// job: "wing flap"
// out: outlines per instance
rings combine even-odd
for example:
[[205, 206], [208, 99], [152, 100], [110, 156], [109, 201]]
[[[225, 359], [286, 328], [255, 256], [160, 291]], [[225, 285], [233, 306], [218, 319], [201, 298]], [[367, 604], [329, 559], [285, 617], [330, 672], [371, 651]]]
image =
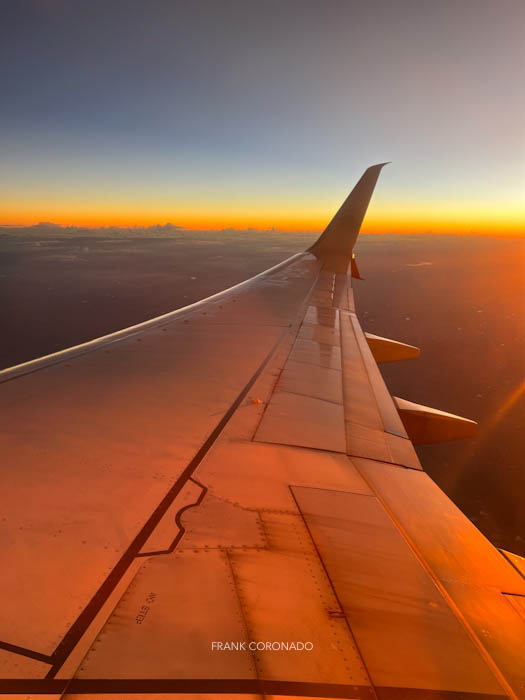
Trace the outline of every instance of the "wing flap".
[[410, 468], [422, 469], [412, 444], [409, 440], [392, 398], [385, 385], [355, 314], [340, 312], [342, 347], [343, 385], [345, 408], [345, 419], [347, 442], [347, 454], [399, 464]]
[[525, 582], [490, 543], [423, 471], [398, 469], [388, 464], [353, 458], [354, 462], [369, 484], [382, 500], [400, 526], [440, 580], [455, 580], [468, 584], [487, 586], [516, 593], [525, 594]]
[[459, 691], [499, 693], [500, 685], [463, 628], [381, 505], [375, 498], [336, 491], [294, 487], [292, 490], [332, 581], [339, 600], [353, 631], [374, 685], [401, 688], [411, 685], [438, 690], [454, 689]]

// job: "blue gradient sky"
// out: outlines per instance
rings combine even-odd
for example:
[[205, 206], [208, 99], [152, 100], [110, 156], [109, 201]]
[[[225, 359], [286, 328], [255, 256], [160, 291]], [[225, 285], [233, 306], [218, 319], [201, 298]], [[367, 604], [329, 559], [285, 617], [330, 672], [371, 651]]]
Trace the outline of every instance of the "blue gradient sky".
[[512, 0], [392, 0], [359, 2], [351, 0], [146, 0], [0, 0], [1, 108], [0, 222], [8, 224], [45, 220], [76, 224], [139, 224], [171, 222], [192, 227], [248, 226], [314, 230], [322, 228], [366, 165], [390, 159], [370, 208], [365, 230], [525, 233], [525, 80], [525, 3]]

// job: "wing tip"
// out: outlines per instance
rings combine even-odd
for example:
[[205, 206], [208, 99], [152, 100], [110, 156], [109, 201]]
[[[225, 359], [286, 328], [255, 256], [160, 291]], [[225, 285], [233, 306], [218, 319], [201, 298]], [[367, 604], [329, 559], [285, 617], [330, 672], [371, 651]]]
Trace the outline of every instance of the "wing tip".
[[339, 264], [348, 264], [365, 215], [381, 169], [391, 161], [387, 161], [369, 166], [364, 172], [355, 186], [343, 203], [320, 237], [309, 250], [318, 258], [326, 261], [327, 258], [336, 259]]

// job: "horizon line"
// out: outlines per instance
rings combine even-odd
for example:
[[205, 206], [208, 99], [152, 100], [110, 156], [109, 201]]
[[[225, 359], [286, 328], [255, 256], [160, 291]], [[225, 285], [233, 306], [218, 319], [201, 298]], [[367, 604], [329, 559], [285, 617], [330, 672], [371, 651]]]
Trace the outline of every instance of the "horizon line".
[[[50, 221], [41, 221], [31, 224], [0, 223], [0, 229], [17, 229], [21, 230], [51, 228], [61, 230], [80, 230], [93, 232], [128, 231], [169, 230], [182, 232], [197, 233], [207, 232], [211, 233], [232, 232], [275, 233], [295, 235], [300, 234], [320, 235], [324, 229], [281, 229], [274, 226], [266, 228], [228, 226], [220, 228], [198, 228], [183, 226], [169, 222], [152, 224], [124, 224], [120, 225], [114, 224], [93, 225], [83, 224], [63, 224]], [[443, 236], [470, 236], [516, 238], [521, 238], [525, 236], [525, 231], [522, 233], [509, 231], [505, 232], [486, 232], [473, 230], [469, 231], [447, 231], [443, 232], [432, 230], [406, 231], [361, 231], [359, 236], [381, 236], [385, 235], [400, 236], [424, 235]]]

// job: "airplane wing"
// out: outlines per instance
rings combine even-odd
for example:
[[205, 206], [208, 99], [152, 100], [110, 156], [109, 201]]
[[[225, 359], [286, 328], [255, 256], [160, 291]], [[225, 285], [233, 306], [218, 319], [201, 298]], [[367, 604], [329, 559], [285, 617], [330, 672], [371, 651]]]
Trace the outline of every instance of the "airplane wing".
[[475, 426], [468, 420], [390, 396], [376, 363], [417, 357], [417, 348], [363, 332], [355, 312], [351, 275], [359, 276], [352, 250], [382, 165], [369, 167], [314, 247], [237, 286], [195, 304], [82, 345], [1, 372], [2, 494], [1, 524], [0, 691], [4, 697], [101, 698], [238, 696], [242, 698], [276, 696], [402, 700], [525, 698], [525, 568], [520, 557], [496, 550], [430, 479], [420, 465], [413, 444], [471, 435]]

